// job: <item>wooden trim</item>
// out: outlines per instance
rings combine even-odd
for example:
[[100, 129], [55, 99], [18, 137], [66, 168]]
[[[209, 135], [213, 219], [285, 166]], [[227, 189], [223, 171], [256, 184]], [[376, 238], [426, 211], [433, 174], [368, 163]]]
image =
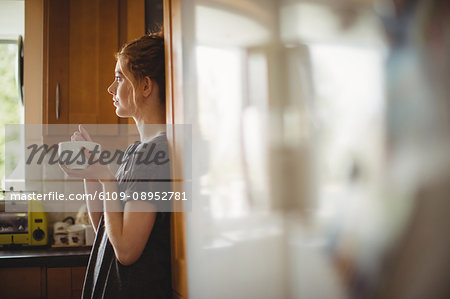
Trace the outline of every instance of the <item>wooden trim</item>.
[[[164, 27], [165, 49], [166, 79], [166, 120], [167, 124], [183, 124], [183, 110], [182, 62], [181, 17], [181, 5], [179, 0], [164, 0]], [[174, 292], [174, 298], [188, 298], [186, 249], [185, 215], [181, 212], [173, 212], [171, 220], [171, 229], [172, 233], [171, 237], [172, 249], [172, 284]], [[172, 158], [171, 161], [171, 169], [174, 177], [179, 178], [183, 177], [183, 151], [182, 144], [178, 144], [176, 140], [176, 132], [174, 126], [167, 134]], [[173, 191], [178, 191], [183, 192], [182, 187], [175, 187]], [[182, 204], [180, 201], [173, 204]]]
[[[49, 66], [48, 60], [49, 42], [49, 0], [43, 0], [43, 32], [42, 55], [43, 66], [42, 69], [42, 124], [49, 124], [48, 110], [49, 110], [48, 88]], [[43, 130], [44, 135], [47, 135], [48, 131], [48, 127], [44, 126]], [[45, 283], [45, 297], [42, 298], [47, 298], [47, 286]], [[45, 274], [46, 276], [46, 269]]]
[[43, 113], [42, 119], [44, 124], [48, 124], [48, 97], [47, 99], [48, 89], [47, 87], [48, 83], [48, 42], [49, 36], [48, 38], [49, 33], [48, 14], [49, 0], [44, 0], [44, 10], [43, 33], [43, 51], [42, 53], [43, 67], [42, 82], [43, 80], [42, 99], [43, 99], [42, 104], [43, 109], [42, 113]]
[[173, 124], [184, 124], [183, 91], [183, 78], [182, 43], [181, 9], [181, 0], [171, 0], [171, 52], [172, 70], [172, 85], [173, 99], [172, 103], [173, 115]]
[[172, 88], [173, 84], [172, 69], [172, 38], [171, 13], [170, 0], [165, 0], [163, 4], [164, 18], [164, 28], [165, 50], [165, 59], [166, 71], [165, 75], [166, 87], [166, 124], [174, 124], [173, 114], [173, 92]]
[[26, 60], [24, 67], [24, 102], [25, 124], [41, 124], [43, 121], [43, 114], [44, 110], [43, 103], [43, 86], [42, 82], [45, 63], [45, 59], [43, 50], [44, 44], [44, 7], [44, 0], [36, 0], [34, 1], [25, 1], [25, 30], [24, 53]]

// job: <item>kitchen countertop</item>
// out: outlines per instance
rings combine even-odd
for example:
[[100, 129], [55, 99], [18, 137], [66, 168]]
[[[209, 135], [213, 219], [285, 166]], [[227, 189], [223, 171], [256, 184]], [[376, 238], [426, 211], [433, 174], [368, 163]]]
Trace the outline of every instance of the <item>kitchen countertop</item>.
[[17, 248], [13, 249], [9, 248], [0, 248], [0, 268], [11, 267], [38, 267], [42, 266], [51, 267], [69, 267], [86, 266], [90, 255], [91, 247], [61, 247], [63, 248], [39, 247], [34, 248]]

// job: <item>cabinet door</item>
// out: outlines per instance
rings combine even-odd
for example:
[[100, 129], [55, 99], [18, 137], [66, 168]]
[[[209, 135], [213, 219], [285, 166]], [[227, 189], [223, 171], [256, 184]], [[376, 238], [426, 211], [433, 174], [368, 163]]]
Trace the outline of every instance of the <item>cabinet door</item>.
[[60, 268], [47, 268], [47, 295], [49, 299], [54, 298], [70, 298], [77, 299], [81, 298], [82, 290], [84, 281], [84, 277], [86, 272], [86, 267], [62, 267]]
[[84, 281], [85, 276], [86, 272], [86, 267], [72, 267], [71, 270], [71, 282], [72, 280], [71, 287], [71, 298], [73, 299], [77, 299], [81, 298]]
[[79, 0], [75, 1], [63, 0], [47, 0], [45, 4], [44, 61], [44, 122], [51, 124], [79, 123], [104, 124], [118, 124], [119, 120], [115, 113], [115, 109], [112, 103], [112, 97], [106, 90], [114, 78], [115, 59], [114, 55], [119, 49], [119, 0]]
[[43, 61], [44, 65], [43, 88], [43, 113], [44, 111], [43, 119], [44, 123], [53, 124], [63, 124], [68, 123], [69, 117], [69, 55], [69, 0], [46, 0], [44, 4], [44, 54]]
[[0, 268], [0, 297], [5, 299], [12, 298], [42, 298], [41, 290], [42, 292], [41, 283], [41, 267], [33, 267], [31, 268]]
[[70, 2], [70, 61], [69, 66], [70, 70], [69, 89], [69, 123], [90, 123], [103, 124], [118, 123], [118, 118], [115, 113], [112, 97], [106, 90], [114, 78], [115, 59], [114, 55], [119, 49], [119, 0], [78, 0]]
[[47, 268], [47, 298], [49, 299], [56, 298], [54, 299], [63, 298], [71, 298], [71, 268]]

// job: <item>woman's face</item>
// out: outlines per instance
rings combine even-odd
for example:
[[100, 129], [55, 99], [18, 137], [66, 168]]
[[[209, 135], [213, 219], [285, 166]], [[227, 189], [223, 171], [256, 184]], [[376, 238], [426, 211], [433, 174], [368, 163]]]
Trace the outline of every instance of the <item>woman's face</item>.
[[124, 76], [123, 69], [121, 66], [120, 60], [118, 60], [116, 64], [115, 71], [115, 79], [113, 83], [108, 87], [108, 91], [113, 97], [113, 104], [116, 108], [116, 114], [120, 117], [132, 117], [136, 110], [135, 104], [133, 100], [133, 87], [130, 81]]

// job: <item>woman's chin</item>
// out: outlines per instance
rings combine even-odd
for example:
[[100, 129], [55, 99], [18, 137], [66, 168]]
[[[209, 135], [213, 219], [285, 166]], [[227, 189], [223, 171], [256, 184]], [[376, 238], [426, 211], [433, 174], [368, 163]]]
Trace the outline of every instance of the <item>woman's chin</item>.
[[117, 116], [123, 118], [127, 118], [132, 117], [128, 114], [130, 113], [125, 113], [124, 111], [120, 111], [122, 110], [118, 107], [116, 107], [116, 111], [115, 112]]
[[116, 107], [116, 108], [115, 112], [118, 117], [126, 117], [122, 111], [121, 111], [119, 107]]

